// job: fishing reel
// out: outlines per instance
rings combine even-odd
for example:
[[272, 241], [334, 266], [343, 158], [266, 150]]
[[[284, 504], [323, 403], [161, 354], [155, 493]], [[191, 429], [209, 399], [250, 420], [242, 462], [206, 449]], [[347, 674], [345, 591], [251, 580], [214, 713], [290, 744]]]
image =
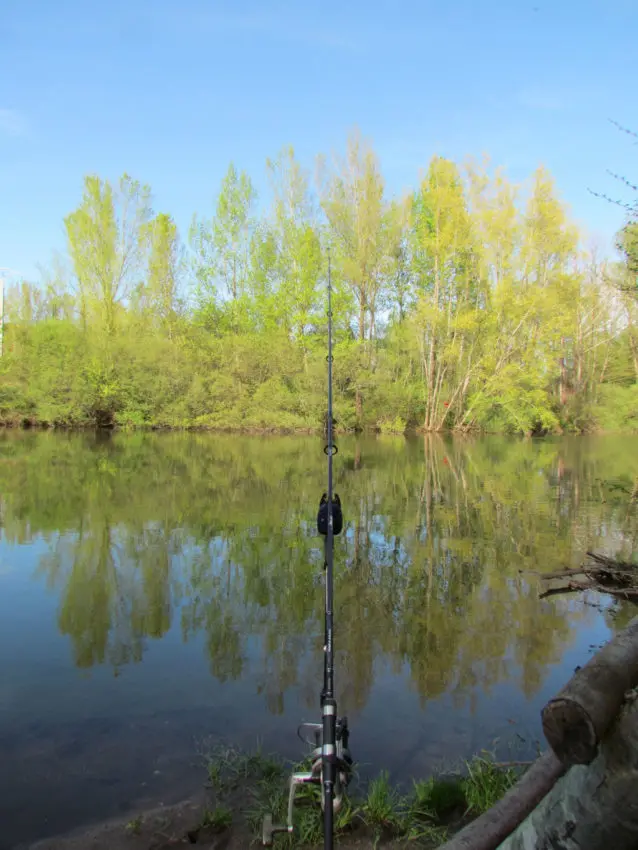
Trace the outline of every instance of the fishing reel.
[[[263, 846], [272, 846], [275, 833], [293, 834], [294, 830], [293, 815], [296, 790], [298, 786], [306, 784], [321, 785], [321, 808], [325, 809], [322, 760], [323, 738], [323, 725], [318, 723], [302, 723], [298, 729], [298, 737], [313, 748], [310, 755], [311, 767], [309, 771], [293, 772], [290, 777], [286, 825], [274, 825], [272, 815], [266, 815], [263, 821], [262, 840]], [[353, 761], [348, 748], [349, 733], [347, 716], [336, 720], [335, 750], [336, 776], [332, 804], [334, 814], [340, 810], [343, 799], [343, 792], [351, 778]], [[314, 741], [307, 737], [302, 731], [313, 734]]]

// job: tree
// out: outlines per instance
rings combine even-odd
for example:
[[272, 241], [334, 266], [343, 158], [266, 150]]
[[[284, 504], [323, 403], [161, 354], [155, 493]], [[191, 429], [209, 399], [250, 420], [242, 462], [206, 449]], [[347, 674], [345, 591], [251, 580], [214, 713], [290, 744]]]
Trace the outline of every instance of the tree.
[[274, 241], [276, 256], [276, 273], [278, 280], [278, 298], [284, 324], [292, 339], [297, 340], [304, 352], [304, 362], [307, 368], [307, 350], [305, 338], [309, 323], [317, 307], [317, 285], [323, 271], [323, 260], [315, 212], [310, 195], [307, 175], [296, 160], [293, 147], [283, 148], [276, 159], [266, 161], [274, 194], [273, 220], [270, 232]]
[[[459, 172], [453, 162], [436, 156], [412, 202], [412, 241], [419, 296], [415, 317], [415, 328], [418, 338], [425, 381], [425, 415], [423, 425], [426, 430], [439, 430], [446, 418], [449, 407], [442, 406], [442, 392], [446, 381], [455, 401], [462, 390], [471, 368], [472, 340], [476, 327], [476, 268], [473, 252], [471, 221]], [[466, 359], [461, 385], [456, 380], [460, 362]]]
[[145, 235], [148, 241], [148, 259], [146, 280], [138, 287], [137, 298], [139, 308], [166, 329], [170, 338], [176, 314], [179, 280], [182, 264], [181, 249], [177, 227], [171, 216], [161, 213], [149, 222]]
[[244, 171], [238, 173], [232, 162], [225, 176], [218, 196], [215, 215], [211, 221], [194, 219], [191, 228], [191, 244], [195, 254], [195, 273], [198, 281], [200, 298], [204, 300], [215, 299], [215, 285], [221, 284], [233, 300], [244, 294], [248, 279], [251, 235], [253, 229], [252, 208], [256, 200], [256, 193], [249, 177]]
[[[376, 155], [370, 147], [363, 143], [356, 131], [349, 137], [345, 159], [338, 159], [323, 185], [321, 203], [330, 228], [330, 239], [335, 249], [335, 259], [339, 266], [340, 274], [354, 297], [357, 309], [357, 337], [363, 350], [366, 339], [371, 342], [375, 336], [377, 312], [384, 289], [393, 269], [392, 212], [384, 197], [384, 182]], [[361, 382], [356, 387], [356, 413], [360, 424], [363, 416]], [[367, 367], [371, 364], [372, 348], [368, 345]]]
[[64, 219], [68, 245], [78, 286], [81, 315], [85, 328], [90, 321], [97, 320], [110, 336], [114, 334], [118, 311], [136, 283], [141, 272], [146, 246], [144, 235], [146, 226], [151, 217], [150, 188], [124, 174], [115, 188], [107, 181], [93, 175], [85, 178], [83, 199], [77, 210]]

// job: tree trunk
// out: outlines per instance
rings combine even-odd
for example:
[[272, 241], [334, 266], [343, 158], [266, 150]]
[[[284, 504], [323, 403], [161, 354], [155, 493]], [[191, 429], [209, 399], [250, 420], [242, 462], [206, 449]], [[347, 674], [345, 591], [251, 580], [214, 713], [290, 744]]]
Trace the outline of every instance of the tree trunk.
[[582, 668], [578, 670], [560, 694], [548, 703], [543, 712], [543, 727], [554, 750], [544, 754], [506, 795], [491, 809], [469, 825], [440, 850], [615, 850], [632, 850], [638, 846], [638, 703], [632, 687], [638, 683], [638, 617], [617, 635]]
[[623, 702], [626, 692], [638, 683], [638, 616], [625, 629], [617, 635], [581, 669], [577, 671], [560, 693], [547, 703], [542, 713], [543, 731], [548, 742], [557, 756], [566, 766], [589, 763], [595, 758], [600, 740], [615, 719]]
[[[563, 768], [552, 752], [548, 751], [536, 761], [496, 805], [472, 822], [438, 850], [495, 850], [512, 833], [547, 795], [563, 772]], [[532, 843], [531, 847], [541, 847]]]
[[[365, 346], [365, 293], [360, 290], [359, 297], [359, 340], [361, 346]], [[362, 409], [362, 396], [360, 388], [357, 386], [355, 394], [355, 411], [358, 425], [362, 426], [362, 420], [363, 416]]]
[[638, 382], [638, 347], [634, 333], [634, 329], [632, 325], [629, 329], [629, 341], [635, 373], [635, 378]]
[[498, 845], [498, 850], [526, 850], [531, 847], [540, 850], [634, 850], [638, 844], [638, 709], [638, 702], [633, 701], [622, 709], [612, 729], [603, 741], [599, 755], [590, 765], [575, 765], [560, 779], [542, 801], [502, 844]]

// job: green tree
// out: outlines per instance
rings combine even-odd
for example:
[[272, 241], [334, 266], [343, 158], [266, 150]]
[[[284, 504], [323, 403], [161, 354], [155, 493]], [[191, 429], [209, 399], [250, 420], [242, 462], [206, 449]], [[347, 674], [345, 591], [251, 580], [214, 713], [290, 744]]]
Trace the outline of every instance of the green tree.
[[277, 295], [284, 323], [293, 340], [298, 342], [304, 353], [304, 365], [307, 370], [307, 348], [306, 337], [317, 308], [317, 286], [323, 271], [323, 260], [315, 213], [309, 191], [308, 177], [295, 158], [293, 149], [289, 147], [283, 149], [276, 159], [267, 161], [274, 197], [273, 222], [271, 232], [275, 247], [278, 284]]
[[177, 227], [170, 215], [160, 214], [148, 223], [146, 236], [148, 240], [148, 261], [146, 278], [139, 286], [136, 295], [139, 309], [171, 337], [175, 323], [178, 307], [178, 299], [180, 276], [182, 269], [182, 255]]
[[223, 180], [217, 200], [215, 215], [211, 221], [194, 218], [191, 228], [191, 243], [194, 253], [195, 272], [199, 287], [199, 297], [205, 301], [214, 300], [220, 285], [224, 288], [228, 296], [235, 300], [245, 293], [248, 281], [251, 235], [253, 227], [252, 208], [256, 200], [256, 192], [246, 172], [238, 172], [232, 162]]
[[[413, 201], [412, 212], [412, 240], [419, 296], [414, 318], [414, 322], [425, 380], [425, 415], [423, 425], [426, 430], [439, 430], [443, 425], [457, 397], [464, 395], [472, 372], [474, 347], [480, 320], [479, 312], [481, 291], [477, 279], [477, 265], [473, 252], [472, 226], [460, 176], [455, 165], [446, 159], [435, 157]], [[443, 401], [446, 395], [451, 401]]]
[[98, 321], [109, 336], [114, 334], [118, 311], [122, 309], [124, 300], [129, 296], [141, 273], [146, 247], [144, 233], [151, 216], [149, 187], [124, 174], [115, 189], [110, 183], [95, 176], [85, 178], [83, 199], [77, 210], [67, 216], [64, 221], [69, 249], [77, 282], [81, 316], [85, 326]]
[[[345, 158], [336, 160], [335, 166], [324, 180], [321, 202], [330, 228], [330, 240], [335, 250], [335, 259], [340, 269], [340, 276], [349, 288], [356, 304], [356, 326], [361, 352], [365, 350], [365, 340], [371, 341], [375, 338], [377, 313], [387, 282], [393, 270], [393, 229], [392, 211], [384, 197], [384, 183], [378, 160], [372, 149], [362, 141], [358, 133], [349, 136]], [[358, 424], [362, 424], [363, 416], [362, 373], [356, 379], [356, 413]], [[370, 370], [372, 358], [372, 345], [367, 345], [367, 356], [361, 363], [361, 369]]]

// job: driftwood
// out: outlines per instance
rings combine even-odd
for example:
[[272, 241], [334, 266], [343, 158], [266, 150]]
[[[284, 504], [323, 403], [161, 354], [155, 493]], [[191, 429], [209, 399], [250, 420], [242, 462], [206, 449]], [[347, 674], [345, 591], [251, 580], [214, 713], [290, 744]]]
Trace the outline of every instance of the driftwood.
[[538, 576], [544, 580], [550, 580], [575, 577], [578, 576], [586, 576], [586, 571], [582, 566], [577, 568], [566, 568], [566, 569], [550, 573], [545, 573], [537, 571], [518, 571], [522, 573], [529, 573]]
[[440, 850], [603, 850], [629, 850], [638, 846], [638, 702], [631, 688], [638, 684], [638, 616], [576, 673], [558, 695], [547, 703], [542, 713], [544, 731], [552, 748], [539, 758], [504, 797], [494, 807], [471, 823]]
[[498, 845], [498, 850], [624, 850], [634, 850], [638, 845], [638, 701], [632, 701], [624, 706], [611, 729], [602, 741], [599, 754], [590, 765], [574, 765], [558, 781], [539, 804], [502, 844]]
[[584, 564], [580, 567], [566, 569], [550, 573], [535, 572], [544, 582], [560, 580], [567, 580], [564, 584], [557, 587], [550, 587], [540, 594], [540, 598], [576, 591], [592, 590], [628, 600], [638, 604], [638, 565], [628, 562], [619, 561], [608, 557], [591, 552], [587, 552], [587, 556], [593, 562]]
[[556, 588], [551, 588], [538, 595], [540, 599], [556, 595], [577, 591], [582, 591], [593, 590], [600, 593], [604, 593], [636, 603], [638, 603], [638, 588], [630, 588], [622, 589], [610, 587], [606, 585], [599, 584], [593, 581], [585, 582], [576, 582], [570, 581], [566, 585]]
[[564, 771], [563, 766], [549, 750], [538, 759], [496, 805], [468, 825], [442, 846], [439, 850], [493, 850], [510, 835], [544, 798]]
[[596, 755], [599, 742], [616, 718], [628, 691], [638, 683], [638, 616], [594, 656], [587, 664], [577, 671], [560, 693], [547, 703], [542, 712], [543, 731], [548, 742], [557, 756], [565, 766], [590, 763]]
[[591, 583], [569, 581], [567, 584], [559, 587], [549, 589], [540, 594], [539, 597], [541, 599], [552, 596], [580, 590], [581, 591], [593, 589]]

